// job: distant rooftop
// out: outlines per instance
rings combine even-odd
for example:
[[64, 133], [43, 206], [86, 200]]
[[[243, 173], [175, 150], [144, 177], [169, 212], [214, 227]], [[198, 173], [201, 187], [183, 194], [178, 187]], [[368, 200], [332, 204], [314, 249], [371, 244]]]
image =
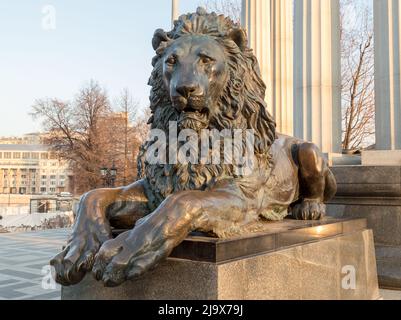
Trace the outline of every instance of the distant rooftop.
[[21, 136], [7, 137], [0, 137], [0, 145], [10, 144], [11, 145], [23, 144], [34, 145], [38, 145], [42, 144], [44, 134], [40, 133], [29, 133]]
[[49, 147], [45, 145], [35, 144], [0, 144], [0, 152], [3, 151], [34, 151], [32, 152], [39, 151], [48, 151]]
[[40, 137], [38, 136], [44, 135], [44, 133], [38, 132], [32, 132], [17, 136], [0, 136], [0, 139], [25, 139], [29, 137], [36, 136]]

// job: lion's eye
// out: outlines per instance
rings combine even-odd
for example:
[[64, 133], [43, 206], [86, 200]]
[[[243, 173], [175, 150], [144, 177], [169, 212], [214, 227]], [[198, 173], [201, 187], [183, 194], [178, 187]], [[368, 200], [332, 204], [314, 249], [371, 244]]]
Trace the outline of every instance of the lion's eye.
[[177, 61], [176, 57], [172, 56], [170, 57], [166, 60], [167, 65], [168, 64], [170, 65], [174, 65], [178, 62]]
[[205, 56], [201, 56], [200, 61], [204, 64], [208, 64], [214, 61], [213, 60], [213, 59], [209, 57]]

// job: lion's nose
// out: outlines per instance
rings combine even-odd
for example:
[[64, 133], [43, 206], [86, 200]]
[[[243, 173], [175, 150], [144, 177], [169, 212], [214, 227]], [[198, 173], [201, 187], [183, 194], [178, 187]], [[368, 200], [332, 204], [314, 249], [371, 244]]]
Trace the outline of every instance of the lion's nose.
[[176, 87], [176, 89], [177, 93], [186, 98], [189, 98], [190, 96], [195, 94], [198, 88], [196, 85], [190, 84], [186, 84], [188, 85], [181, 85]]

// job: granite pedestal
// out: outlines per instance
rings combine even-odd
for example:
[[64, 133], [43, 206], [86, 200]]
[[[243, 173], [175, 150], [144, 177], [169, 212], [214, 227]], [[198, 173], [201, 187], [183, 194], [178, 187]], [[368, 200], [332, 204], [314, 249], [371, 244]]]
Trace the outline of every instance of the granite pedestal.
[[[258, 234], [223, 240], [198, 236], [189, 236], [180, 246], [176, 248], [169, 258], [152, 271], [135, 281], [129, 281], [117, 288], [105, 288], [89, 274], [79, 285], [62, 288], [62, 299], [222, 299], [348, 299], [379, 299], [375, 257], [372, 232], [366, 228], [366, 219], [341, 220], [328, 218], [318, 222], [288, 220], [270, 223], [269, 230]], [[355, 288], [350, 288], [345, 284], [349, 265], [355, 270]]]
[[328, 207], [328, 211], [330, 215], [336, 218], [367, 218], [367, 226], [373, 230], [376, 253], [379, 284], [382, 288], [390, 288], [401, 289], [401, 166], [336, 166], [331, 168], [337, 180], [338, 190], [334, 199], [329, 202]]

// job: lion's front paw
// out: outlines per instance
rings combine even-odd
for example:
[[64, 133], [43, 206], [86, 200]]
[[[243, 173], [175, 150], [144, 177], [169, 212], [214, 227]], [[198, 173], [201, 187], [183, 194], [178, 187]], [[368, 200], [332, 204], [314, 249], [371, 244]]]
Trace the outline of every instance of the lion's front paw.
[[305, 199], [300, 203], [295, 205], [292, 210], [292, 215], [295, 219], [300, 220], [318, 220], [324, 217], [325, 216], [326, 208], [325, 204], [322, 203], [316, 200], [311, 200]]
[[67, 286], [76, 284], [82, 280], [86, 273], [91, 270], [93, 265], [95, 256], [99, 249], [102, 243], [111, 238], [111, 235], [105, 232], [95, 232], [85, 231], [87, 232], [73, 233], [65, 249], [54, 257], [49, 263], [55, 268], [56, 276], [56, 281], [61, 284]]
[[154, 267], [159, 260], [165, 256], [167, 252], [165, 244], [158, 242], [153, 243], [142, 238], [138, 238], [131, 230], [120, 235], [116, 238], [108, 241], [104, 243], [95, 258], [95, 262], [93, 267], [92, 272], [96, 279], [103, 281], [104, 285], [108, 287], [112, 287], [120, 285], [126, 280], [135, 278], [141, 275], [146, 271]]

